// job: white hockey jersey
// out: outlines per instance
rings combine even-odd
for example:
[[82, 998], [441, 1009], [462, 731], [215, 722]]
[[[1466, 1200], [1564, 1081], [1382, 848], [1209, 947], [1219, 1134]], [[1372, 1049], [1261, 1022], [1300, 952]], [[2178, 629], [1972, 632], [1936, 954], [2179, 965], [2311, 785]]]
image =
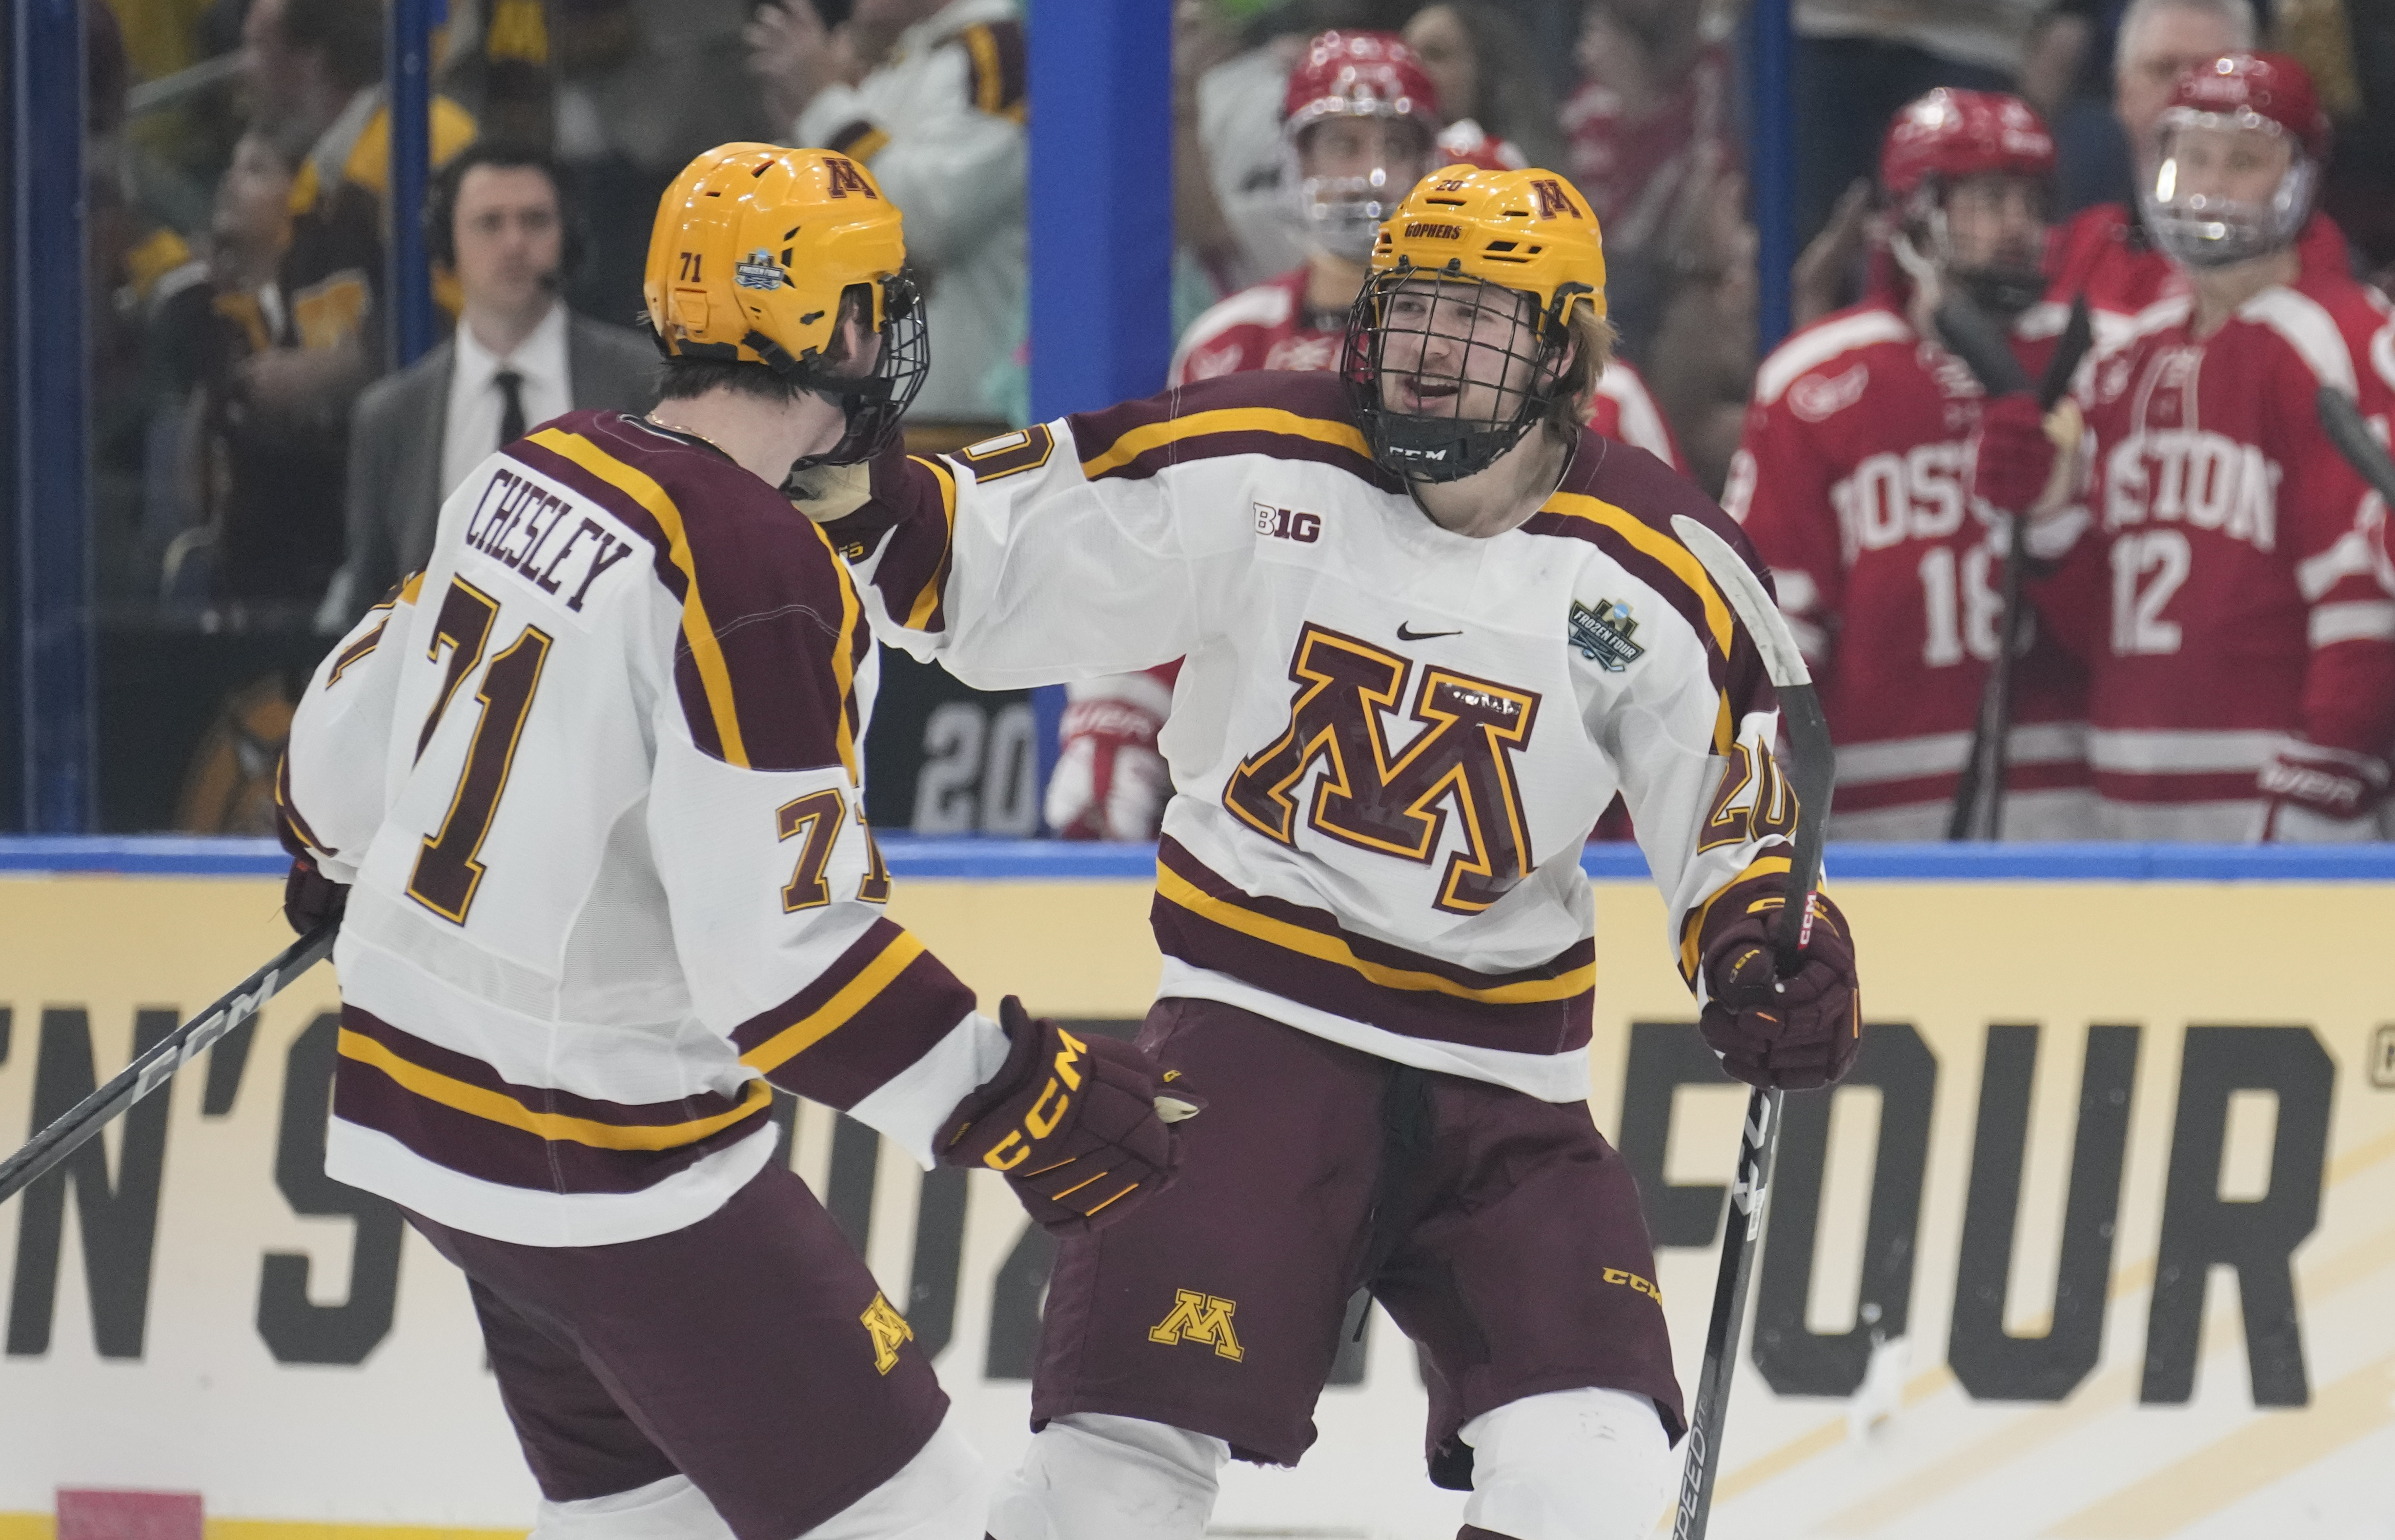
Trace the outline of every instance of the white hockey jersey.
[[452, 1227], [523, 1244], [602, 1244], [663, 1233], [703, 1219], [759, 1170], [774, 1148], [767, 1080], [853, 1112], [929, 1163], [937, 1125], [1004, 1061], [1005, 1036], [921, 943], [882, 916], [890, 883], [864, 821], [859, 763], [877, 667], [856, 591], [821, 534], [763, 483], [710, 446], [614, 412], [573, 412], [489, 459], [443, 504], [430, 567], [366, 616], [318, 668], [296, 715], [279, 787], [288, 825], [351, 895], [335, 956], [344, 1004], [326, 1171]]
[[1482, 540], [1439, 528], [1370, 459], [1336, 376], [1263, 372], [1202, 381], [1153, 399], [1032, 427], [933, 459], [888, 455], [874, 467], [872, 501], [827, 529], [867, 581], [867, 604], [884, 638], [983, 688], [1015, 687], [1128, 670], [1186, 656], [1160, 745], [1175, 786], [1163, 823], [1153, 923], [1165, 960], [1161, 995], [1219, 999], [1375, 1055], [1566, 1102], [1588, 1095], [1594, 914], [1580, 849], [1620, 790], [1671, 909], [1669, 942], [1696, 988], [1698, 931], [1711, 900], [1741, 874], [1788, 870], [1783, 838], [1756, 820], [1757, 790], [1780, 779], [1768, 758], [1778, 713], [1753, 643], [1669, 522], [1697, 516], [1743, 551], [1745, 538], [1702, 495], [1646, 453], [1582, 432], [1564, 485], [1523, 527]]

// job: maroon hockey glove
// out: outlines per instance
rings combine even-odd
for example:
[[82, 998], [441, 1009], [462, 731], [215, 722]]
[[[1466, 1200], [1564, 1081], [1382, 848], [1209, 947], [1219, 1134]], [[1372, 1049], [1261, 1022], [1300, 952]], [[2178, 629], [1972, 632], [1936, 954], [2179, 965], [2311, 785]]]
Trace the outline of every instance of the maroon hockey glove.
[[2295, 739], [2286, 742], [2257, 774], [2258, 789], [2274, 803], [2270, 823], [2275, 833], [2279, 806], [2295, 806], [2332, 820], [2352, 820], [2373, 812], [2386, 793], [2389, 778], [2388, 763], [2375, 757]]
[[1029, 1017], [1015, 996], [1002, 1001], [999, 1019], [1011, 1041], [1011, 1052], [999, 1073], [962, 1101], [941, 1134], [942, 1160], [953, 1165], [987, 1167], [1004, 1175], [1033, 1218], [1054, 1235], [1094, 1231], [1124, 1215], [1171, 1182], [1179, 1162], [1178, 1135], [1170, 1123], [1198, 1111], [1203, 1102], [1179, 1093], [1159, 1096], [1163, 1082], [1153, 1057], [1139, 1048], [1105, 1037], [1074, 1035], [1049, 1019]]
[[1768, 874], [1742, 880], [1714, 898], [1700, 938], [1700, 963], [1710, 996], [1699, 1020], [1701, 1032], [1731, 1076], [1754, 1086], [1796, 1090], [1833, 1083], [1845, 1074], [1859, 1044], [1860, 1013], [1854, 949], [1846, 922], [1827, 895], [1815, 895], [1813, 922], [1802, 965], [1792, 978], [1779, 978], [1768, 930], [1784, 905], [1782, 877]]
[[311, 847], [294, 826], [287, 813], [278, 813], [276, 831], [279, 842], [293, 859], [286, 879], [283, 912], [296, 933], [304, 936], [329, 919], [339, 918], [345, 908], [349, 887], [323, 875]]
[[336, 919], [344, 911], [349, 887], [324, 875], [311, 856], [295, 856], [286, 879], [283, 909], [285, 916], [295, 932], [304, 936], [329, 919]]
[[1973, 442], [1972, 497], [1987, 507], [2004, 513], [2022, 513], [2031, 509], [2042, 497], [2049, 482], [2058, 450], [2045, 432], [2043, 414], [2035, 398], [2025, 392], [1988, 399], [1982, 407], [1979, 426]]

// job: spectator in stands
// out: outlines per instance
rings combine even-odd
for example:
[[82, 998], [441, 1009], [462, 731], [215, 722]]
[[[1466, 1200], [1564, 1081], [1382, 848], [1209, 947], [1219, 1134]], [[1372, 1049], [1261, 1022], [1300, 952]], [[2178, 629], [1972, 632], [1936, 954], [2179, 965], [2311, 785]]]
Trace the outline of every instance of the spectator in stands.
[[[2003, 94], [1938, 89], [1900, 112], [1884, 141], [1881, 179], [1886, 201], [1872, 288], [1861, 302], [1794, 333], [1759, 369], [1740, 454], [1724, 499], [1774, 574], [1779, 602], [1813, 670], [1837, 748], [1839, 785], [1832, 829], [1839, 839], [1943, 839], [1999, 637], [2001, 554], [1987, 517], [1964, 503], [1969, 442], [1988, 403], [1976, 379], [1939, 342], [1932, 317], [1944, 294], [1961, 292], [2009, 325], [2037, 299], [2055, 144], [2024, 100]], [[2090, 811], [2084, 748], [2084, 677], [2052, 638], [2040, 633], [2013, 669], [2005, 835], [2018, 839], [2084, 838]], [[2034, 378], [2054, 349], [2054, 336], [2013, 333], [2017, 361]]]
[[926, 275], [932, 369], [909, 419], [967, 424], [1000, 420], [1005, 413], [991, 386], [1006, 366], [1024, 323], [1026, 277], [1025, 207], [1025, 52], [1014, 0], [858, 0], [853, 16], [858, 27], [903, 26], [886, 60], [857, 76], [853, 41], [827, 29], [810, 0], [779, 0], [760, 6], [748, 32], [753, 71], [765, 82], [771, 104], [789, 117], [789, 142], [842, 151], [867, 164], [893, 204], [906, 213], [908, 257]]
[[1287, 151], [1278, 126], [1289, 77], [1309, 37], [1332, 23], [1311, 20], [1324, 7], [1295, 0], [1177, 0], [1175, 40], [1176, 237], [1199, 263], [1220, 297], [1246, 288], [1303, 261], [1306, 250], [1288, 183]]
[[241, 138], [217, 190], [202, 282], [180, 286], [160, 305], [152, 346], [167, 392], [187, 403], [186, 432], [179, 458], [196, 522], [166, 543], [161, 577], [162, 596], [171, 602], [238, 604], [306, 604], [320, 592], [340, 554], [338, 520], [327, 516], [326, 465], [312, 431], [257, 407], [249, 364], [290, 338], [290, 313], [277, 272], [288, 233], [295, 163], [273, 135], [255, 128]]
[[[2133, 0], [2122, 19], [2115, 45], [2113, 108], [2141, 179], [2150, 179], [2158, 158], [2159, 126], [2178, 77], [2198, 63], [2252, 46], [2255, 20], [2249, 0]], [[2124, 188], [2122, 200], [2084, 208], [2066, 222], [2056, 236], [2048, 325], [2058, 325], [2063, 307], [2084, 293], [2099, 325], [2099, 341], [2117, 341], [2132, 318], [2185, 281], [2179, 271], [2150, 240], [2134, 197]], [[2306, 232], [2309, 240], [2342, 250], [2342, 236], [2326, 215], [2316, 215]]]
[[1806, 241], [1827, 222], [1834, 200], [1856, 179], [1869, 176], [1881, 128], [1902, 104], [1939, 86], [2004, 91], [2013, 88], [2031, 27], [2052, 0], [1794, 0], [1794, 26], [1798, 36], [1793, 85], [1798, 123], [1797, 172], [1798, 237]]
[[1685, 0], [1593, 0], [1585, 11], [1577, 53], [1583, 81], [1563, 107], [1572, 179], [1591, 197], [1606, 236], [1609, 312], [1631, 352], [1646, 355], [1682, 256], [1711, 198], [1740, 163], [1733, 95], [1733, 66], [1726, 41], [1727, 18]]
[[1439, 139], [1442, 153], [1458, 160], [1497, 168], [1564, 165], [1556, 112], [1530, 41], [1515, 18], [1485, 0], [1441, 0], [1415, 10], [1400, 33], [1418, 55], [1436, 91], [1448, 126]]
[[[330, 463], [337, 472], [339, 436], [350, 408], [381, 356], [381, 290], [390, 124], [382, 88], [383, 18], [377, 0], [254, 0], [244, 20], [245, 73], [257, 125], [300, 156], [291, 196], [292, 226], [279, 272], [293, 335], [251, 360], [246, 369], [252, 397], [260, 410], [324, 430]], [[472, 119], [453, 101], [433, 100], [431, 142], [433, 164], [444, 164], [473, 138]]]
[[545, 420], [576, 408], [645, 411], [654, 402], [657, 355], [652, 343], [633, 331], [571, 313], [558, 294], [575, 256], [575, 224], [554, 164], [545, 153], [483, 142], [458, 155], [436, 180], [426, 215], [428, 251], [455, 275], [463, 300], [459, 323], [450, 339], [364, 393], [354, 413], [347, 501], [347, 553], [316, 615], [318, 631], [339, 633], [394, 582], [429, 561], [441, 503], [488, 456]]

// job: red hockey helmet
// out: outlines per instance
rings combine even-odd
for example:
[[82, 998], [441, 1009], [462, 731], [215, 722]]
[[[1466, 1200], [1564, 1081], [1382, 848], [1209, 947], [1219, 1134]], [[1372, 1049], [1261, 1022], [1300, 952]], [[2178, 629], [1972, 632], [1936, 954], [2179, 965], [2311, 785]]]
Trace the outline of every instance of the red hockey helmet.
[[[1437, 164], [1432, 153], [1441, 127], [1435, 87], [1413, 50], [1393, 33], [1330, 31], [1312, 38], [1288, 81], [1283, 125], [1285, 185], [1293, 186], [1309, 238], [1318, 248], [1359, 263], [1369, 259], [1381, 225], [1421, 177]], [[1306, 136], [1327, 121], [1366, 119], [1405, 126], [1409, 133], [1383, 135], [1376, 153], [1325, 153], [1318, 139], [1310, 157]], [[1409, 149], [1396, 140], [1416, 140]]]
[[1333, 30], [1313, 37], [1290, 74], [1284, 101], [1284, 130], [1291, 137], [1323, 117], [1338, 115], [1380, 116], [1412, 119], [1434, 139], [1444, 126], [1434, 85], [1414, 51], [1393, 32], [1343, 32]]
[[1880, 179], [1890, 200], [1900, 205], [1926, 189], [1981, 175], [2011, 175], [2042, 181], [2053, 174], [2057, 162], [2056, 145], [2042, 117], [2021, 99], [2004, 93], [1938, 87], [1905, 106], [1894, 116], [1882, 145]]
[[2055, 141], [2039, 114], [2019, 98], [2003, 93], [1939, 87], [1904, 106], [1892, 120], [1881, 148], [1881, 182], [1898, 221], [1889, 244], [1899, 263], [1919, 277], [1935, 269], [1987, 308], [2005, 316], [2017, 315], [2036, 300], [2044, 285], [2038, 258], [2043, 235], [2025, 246], [2023, 232], [1995, 237], [2003, 246], [1973, 254], [1960, 251], [1948, 224], [1948, 196], [1956, 185], [1973, 178], [2007, 177], [2044, 188], [2058, 164]]
[[2306, 155], [2316, 162], [2327, 159], [2332, 139], [2331, 126], [2309, 73], [2301, 63], [2287, 55], [2269, 53], [2230, 54], [2187, 71], [2177, 80], [2166, 112], [2194, 113], [2234, 119], [2241, 127], [2273, 127], [2294, 139]]
[[[2161, 155], [2151, 182], [2140, 190], [2145, 221], [2162, 249], [2192, 267], [2238, 262], [2284, 248], [2296, 240], [2311, 211], [2318, 176], [2331, 146], [2331, 126], [2306, 69], [2294, 59], [2280, 54], [2239, 52], [2194, 66], [2179, 77], [2158, 126]], [[2252, 172], [2225, 149], [2224, 136], [2256, 134], [2285, 142], [2290, 152], [2285, 168], [2269, 186], [2252, 184]]]

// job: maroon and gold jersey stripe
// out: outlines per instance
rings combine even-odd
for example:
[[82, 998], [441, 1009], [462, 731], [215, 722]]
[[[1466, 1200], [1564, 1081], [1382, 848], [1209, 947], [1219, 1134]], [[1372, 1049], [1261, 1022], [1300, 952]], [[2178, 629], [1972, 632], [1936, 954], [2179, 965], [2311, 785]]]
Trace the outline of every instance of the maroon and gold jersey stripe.
[[512, 1085], [483, 1060], [426, 1042], [359, 1009], [346, 1009], [337, 1048], [341, 1058], [372, 1069], [414, 1095], [551, 1142], [564, 1141], [603, 1149], [654, 1151], [671, 1149], [704, 1139], [761, 1112], [771, 1100], [771, 1088], [763, 1081], [749, 1081], [737, 1098], [705, 1092], [653, 1106], [636, 1106], [581, 1096], [552, 1087]]
[[651, 547], [657, 578], [682, 606], [673, 673], [694, 739], [703, 750], [739, 767], [779, 770], [840, 765], [854, 785], [861, 781], [863, 719], [855, 684], [872, 644], [855, 585], [825, 531], [797, 514], [771, 486], [712, 450], [611, 413], [576, 413], [511, 447], [508, 453], [599, 502]]
[[743, 768], [749, 766], [727, 665], [697, 582], [695, 567], [681, 510], [659, 484], [644, 472], [613, 457], [583, 435], [548, 427], [531, 436], [531, 442], [553, 452], [630, 498], [655, 520], [666, 541], [665, 558], [683, 576], [682, 636], [701, 679], [722, 759]]
[[974, 995], [910, 934], [888, 919], [878, 919], [846, 951], [791, 998], [742, 1024], [731, 1034], [743, 1064], [812, 1098], [845, 1109], [916, 1061], [975, 1008]]
[[340, 1120], [384, 1134], [425, 1160], [483, 1181], [538, 1191], [623, 1193], [649, 1188], [767, 1127], [772, 1089], [760, 1080], [748, 1082], [737, 1100], [710, 1093], [653, 1107], [634, 1107], [580, 1097], [550, 1088], [510, 1086], [486, 1063], [427, 1042], [352, 1005], [343, 1008], [333, 1111]]
[[1160, 845], [1152, 924], [1164, 953], [1305, 1005], [1407, 1036], [1526, 1054], [1551, 1055], [1583, 1047], [1590, 1040], [1594, 975], [1594, 942], [1584, 938], [1540, 967], [1499, 975], [1475, 970], [1348, 931], [1330, 912], [1242, 892], [1168, 837]]
[[967, 51], [969, 72], [968, 89], [973, 105], [980, 111], [1021, 124], [1025, 119], [1027, 59], [1022, 24], [1010, 19], [968, 27], [959, 35]]

